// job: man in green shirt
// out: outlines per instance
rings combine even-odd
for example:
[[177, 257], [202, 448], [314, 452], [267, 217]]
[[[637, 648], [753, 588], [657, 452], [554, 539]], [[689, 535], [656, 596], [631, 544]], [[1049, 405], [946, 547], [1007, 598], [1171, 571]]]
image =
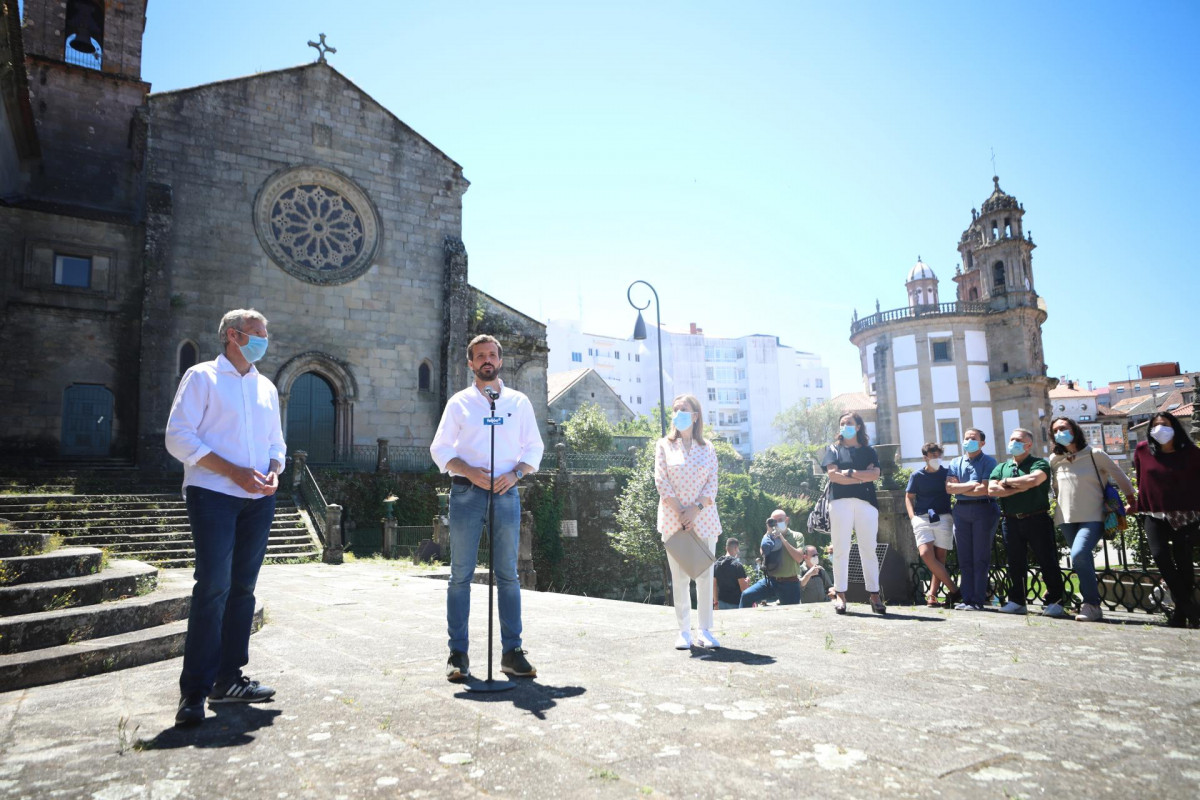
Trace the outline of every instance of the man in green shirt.
[[1033, 434], [1025, 428], [1015, 428], [1010, 437], [1007, 450], [1012, 459], [996, 466], [990, 477], [988, 495], [999, 500], [1003, 521], [1003, 537], [1007, 553], [1009, 586], [1008, 601], [1000, 610], [1007, 614], [1027, 614], [1027, 594], [1028, 550], [1032, 550], [1042, 572], [1043, 580], [1047, 590], [1043, 615], [1055, 617], [1065, 616], [1063, 606], [1064, 586], [1055, 539], [1055, 527], [1049, 512], [1050, 467], [1047, 461], [1032, 455]]

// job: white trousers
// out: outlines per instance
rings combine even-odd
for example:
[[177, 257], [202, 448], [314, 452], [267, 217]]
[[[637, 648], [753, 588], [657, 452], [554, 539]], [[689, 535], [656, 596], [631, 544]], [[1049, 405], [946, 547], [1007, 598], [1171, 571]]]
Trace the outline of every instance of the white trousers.
[[[668, 551], [667, 556], [672, 578], [673, 597], [679, 630], [683, 632], [690, 632], [691, 626], [690, 616], [691, 606], [690, 577]], [[700, 630], [711, 630], [713, 623], [713, 568], [711, 565], [706, 571], [696, 578], [697, 589], [698, 621]], [[704, 538], [711, 552], [715, 553], [717, 538]]]
[[866, 590], [871, 593], [879, 592], [879, 568], [876, 553], [878, 526], [878, 509], [867, 501], [857, 498], [843, 498], [830, 501], [831, 540], [833, 551], [832, 555], [836, 592], [846, 592], [848, 583], [848, 571], [852, 532], [857, 534], [857, 543]]

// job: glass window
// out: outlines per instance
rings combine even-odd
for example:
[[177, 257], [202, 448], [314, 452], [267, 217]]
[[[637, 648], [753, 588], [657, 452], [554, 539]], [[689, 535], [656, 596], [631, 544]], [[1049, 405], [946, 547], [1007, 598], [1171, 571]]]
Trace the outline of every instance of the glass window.
[[418, 376], [418, 387], [419, 391], [424, 392], [430, 391], [430, 377], [431, 373], [430, 366], [423, 362], [419, 367]]
[[84, 257], [55, 254], [54, 283], [57, 285], [84, 288], [91, 288], [92, 261], [91, 257]]
[[578, 352], [573, 352], [571, 359], [574, 362], [582, 362], [582, 353]]
[[712, 387], [708, 387], [708, 401], [715, 401], [717, 397], [717, 390]]
[[614, 351], [614, 352], [615, 357], [618, 361], [620, 357], [620, 352], [618, 351]]
[[958, 420], [941, 420], [939, 423], [939, 431], [940, 441], [944, 443], [957, 443], [959, 439], [958, 432]]
[[[815, 388], [823, 388], [823, 378], [816, 378], [815, 381]], [[807, 382], [806, 385], [807, 387]]]
[[949, 340], [936, 340], [931, 342], [932, 350], [932, 360], [935, 362], [948, 362], [952, 360], [951, 353], [951, 344]]

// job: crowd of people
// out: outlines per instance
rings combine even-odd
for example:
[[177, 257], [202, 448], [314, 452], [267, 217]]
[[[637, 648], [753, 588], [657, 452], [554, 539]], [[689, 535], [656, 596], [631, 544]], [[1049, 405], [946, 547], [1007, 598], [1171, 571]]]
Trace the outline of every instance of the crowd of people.
[[[1041, 569], [1043, 616], [1071, 616], [1055, 532], [1060, 531], [1068, 544], [1081, 603], [1073, 619], [1089, 623], [1104, 619], [1094, 556], [1114, 513], [1140, 515], [1154, 562], [1175, 601], [1167, 622], [1174, 627], [1200, 627], [1200, 604], [1196, 603], [1192, 550], [1200, 536], [1200, 453], [1176, 417], [1163, 411], [1151, 419], [1148, 440], [1137, 446], [1133, 459], [1138, 488], [1103, 449], [1090, 446], [1082, 428], [1069, 417], [1052, 419], [1053, 452], [1048, 460], [1034, 454], [1034, 435], [1024, 427], [1011, 430], [1002, 463], [986, 453], [987, 437], [979, 428], [965, 431], [961, 454], [945, 464], [943, 446], [929, 442], [921, 450], [926, 465], [912, 474], [905, 490], [905, 504], [918, 552], [931, 577], [926, 605], [947, 607], [962, 611], [981, 611], [988, 607], [992, 544], [998, 528], [1007, 554], [1008, 593], [998, 611], [1015, 615], [1027, 615], [1029, 554]], [[845, 614], [852, 541], [857, 548], [871, 611], [888, 614], [880, 589], [876, 544], [880, 520], [875, 485], [882, 472], [861, 416], [849, 412], [841, 417], [836, 438], [823, 452], [820, 463], [828, 479], [832, 575], [821, 563], [821, 552], [790, 527], [788, 515], [781, 508], [768, 517], [758, 550], [759, 579], [752, 583], [736, 537], [727, 538], [725, 555], [695, 578], [701, 645], [719, 647], [712, 633], [713, 610], [731, 610], [776, 601], [781, 605], [831, 601], [835, 612]], [[713, 555], [722, 530], [716, 504], [718, 462], [712, 444], [703, 439], [701, 405], [695, 397], [681, 394], [673, 405], [672, 431], [656, 445], [655, 480], [659, 492], [658, 529], [663, 540], [690, 529], [706, 543]], [[668, 550], [679, 633], [675, 646], [684, 650], [692, 645], [690, 576]], [[955, 549], [960, 570], [957, 582], [946, 561]], [[1125, 496], [1120, 509], [1111, 508], [1116, 488]]]

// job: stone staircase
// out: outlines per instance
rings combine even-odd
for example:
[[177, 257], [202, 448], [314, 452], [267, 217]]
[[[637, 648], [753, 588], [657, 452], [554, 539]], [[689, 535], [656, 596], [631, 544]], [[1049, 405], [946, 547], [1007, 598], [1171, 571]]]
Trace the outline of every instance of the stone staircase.
[[[186, 570], [163, 574], [152, 565], [132, 560], [109, 560], [106, 552], [94, 547], [58, 547], [61, 538], [48, 532], [15, 532], [11, 521], [0, 523], [0, 692], [72, 679], [175, 657], [183, 653], [192, 581]], [[262, 609], [257, 608], [254, 628], [261, 626]]]
[[[102, 548], [114, 557], [134, 559], [166, 568], [190, 567], [194, 557], [185, 504], [177, 488], [170, 492], [122, 494], [0, 494], [0, 518], [9, 520], [16, 529], [36, 533], [55, 534], [71, 547]], [[266, 563], [314, 559], [320, 556], [320, 545], [303, 513], [297, 508], [290, 495], [281, 492], [268, 544]]]

